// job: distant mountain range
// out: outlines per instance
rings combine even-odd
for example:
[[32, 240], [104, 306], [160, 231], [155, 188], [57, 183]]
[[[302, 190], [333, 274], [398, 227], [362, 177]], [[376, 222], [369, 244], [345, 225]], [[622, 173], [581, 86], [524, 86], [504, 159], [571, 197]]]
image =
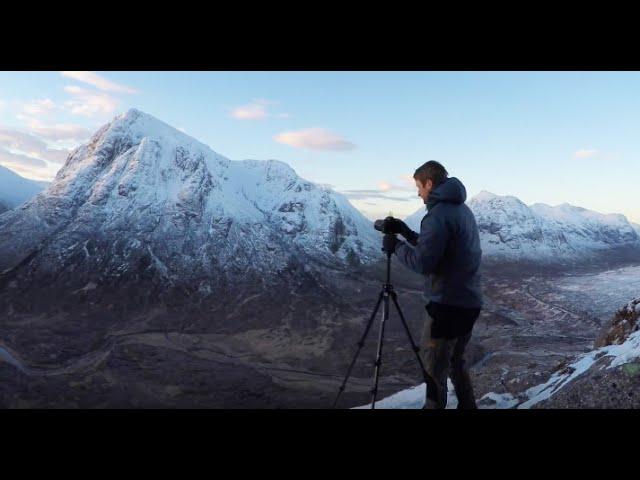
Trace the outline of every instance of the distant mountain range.
[[[640, 226], [629, 222], [623, 214], [602, 214], [565, 203], [557, 206], [551, 206], [539, 203], [528, 206], [516, 197], [496, 195], [487, 191], [483, 191], [466, 202], [474, 214], [479, 228], [484, 260], [501, 262], [530, 262], [542, 264], [575, 263], [588, 261], [617, 252], [623, 252], [640, 260]], [[423, 208], [404, 219], [414, 230], [419, 231], [420, 223], [426, 212]]]
[[0, 165], [0, 213], [13, 208], [32, 198], [48, 186], [48, 182], [41, 182], [27, 179], [15, 173], [9, 169]]
[[[0, 213], [32, 200], [0, 222], [0, 269], [6, 269], [29, 254], [44, 240], [76, 249], [116, 236], [128, 258], [142, 258], [160, 272], [172, 272], [179, 277], [208, 276], [223, 269], [228, 274], [241, 270], [280, 271], [294, 258], [302, 264], [344, 266], [370, 263], [379, 257], [380, 239], [368, 220], [341, 195], [327, 187], [303, 180], [285, 163], [274, 160], [230, 161], [187, 135], [134, 108], [99, 130], [89, 143], [74, 150], [46, 193], [34, 199], [49, 184], [25, 179], [0, 165]], [[531, 262], [541, 264], [573, 264], [620, 252], [640, 258], [640, 225], [629, 222], [623, 215], [599, 213], [567, 204], [552, 206], [539, 203], [528, 206], [514, 196], [502, 196], [483, 191], [468, 201], [479, 226], [484, 260], [499, 262]], [[422, 208], [405, 219], [416, 232], [426, 211]], [[109, 270], [122, 268], [122, 257], [111, 257]]]
[[[294, 259], [301, 264], [337, 267], [370, 263], [379, 257], [380, 239], [368, 220], [341, 195], [327, 187], [303, 180], [285, 163], [274, 160], [230, 161], [196, 140], [149, 115], [132, 108], [98, 131], [89, 143], [74, 150], [46, 193], [34, 199], [48, 184], [26, 179], [0, 166], [0, 213], [32, 200], [0, 221], [0, 270], [7, 269], [29, 255], [44, 241], [52, 248], [59, 248], [71, 256], [77, 249], [90, 251], [97, 243], [122, 244], [122, 254], [110, 256], [107, 264], [91, 268], [120, 272], [129, 261], [141, 261], [169, 281], [215, 276], [222, 270], [228, 275], [247, 270], [278, 272]], [[552, 206], [539, 203], [528, 206], [516, 198], [483, 191], [468, 201], [479, 226], [484, 257], [487, 261], [550, 264], [584, 262], [619, 250], [640, 257], [640, 227], [619, 214], [606, 215], [567, 204]], [[426, 212], [422, 208], [405, 219], [416, 232]]]

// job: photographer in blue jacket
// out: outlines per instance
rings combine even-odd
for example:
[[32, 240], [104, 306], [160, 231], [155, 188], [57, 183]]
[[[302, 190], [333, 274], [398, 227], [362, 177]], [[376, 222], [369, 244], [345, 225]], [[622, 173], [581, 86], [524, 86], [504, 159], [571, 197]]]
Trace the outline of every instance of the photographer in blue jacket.
[[477, 408], [469, 373], [465, 365], [464, 352], [472, 334], [473, 325], [479, 316], [483, 302], [480, 287], [479, 269], [481, 258], [481, 249], [478, 228], [473, 213], [466, 204], [466, 188], [456, 177], [449, 178], [446, 169], [437, 161], [428, 161], [415, 171], [414, 176], [419, 195], [426, 205], [427, 212], [421, 223], [419, 234], [413, 231], [402, 221], [396, 220], [401, 235], [407, 240], [408, 244], [394, 237], [390, 247], [402, 264], [425, 277], [426, 316], [420, 352], [426, 369], [437, 383], [437, 392], [427, 392], [424, 408], [445, 408], [447, 400], [447, 377], [451, 378], [458, 401], [458, 408]]

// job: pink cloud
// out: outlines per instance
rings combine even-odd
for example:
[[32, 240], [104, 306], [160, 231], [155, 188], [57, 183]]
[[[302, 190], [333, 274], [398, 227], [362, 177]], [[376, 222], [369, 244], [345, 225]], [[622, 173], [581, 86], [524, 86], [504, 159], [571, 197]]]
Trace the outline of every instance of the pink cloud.
[[323, 128], [310, 128], [301, 130], [284, 132], [273, 137], [277, 142], [289, 145], [293, 147], [315, 150], [324, 150], [345, 151], [354, 149], [356, 145], [339, 135]]
[[139, 93], [136, 89], [111, 81], [91, 71], [64, 71], [60, 72], [62, 76], [76, 80], [90, 85], [103, 91], [125, 93]]

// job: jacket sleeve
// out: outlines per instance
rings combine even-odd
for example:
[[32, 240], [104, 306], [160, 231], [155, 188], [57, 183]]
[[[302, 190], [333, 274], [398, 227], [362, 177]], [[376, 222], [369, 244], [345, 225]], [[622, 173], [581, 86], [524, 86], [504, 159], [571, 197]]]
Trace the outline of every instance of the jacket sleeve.
[[437, 266], [446, 248], [449, 238], [449, 231], [443, 219], [433, 215], [426, 215], [421, 224], [421, 229], [418, 237], [416, 246], [412, 248], [402, 241], [396, 247], [395, 252], [399, 260], [407, 267], [417, 273], [425, 275], [431, 273]]

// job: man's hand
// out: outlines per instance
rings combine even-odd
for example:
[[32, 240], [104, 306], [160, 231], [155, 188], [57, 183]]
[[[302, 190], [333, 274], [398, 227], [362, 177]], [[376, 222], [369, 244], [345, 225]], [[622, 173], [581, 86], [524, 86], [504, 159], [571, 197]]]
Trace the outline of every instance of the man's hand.
[[416, 242], [418, 235], [409, 228], [404, 221], [396, 218], [386, 220], [393, 222], [393, 231], [395, 231], [402, 235], [407, 241], [413, 245], [416, 245]]
[[384, 238], [383, 239], [383, 249], [384, 251], [389, 253], [390, 254], [394, 253], [394, 252], [399, 241], [396, 236], [397, 235], [389, 234], [385, 234]]

